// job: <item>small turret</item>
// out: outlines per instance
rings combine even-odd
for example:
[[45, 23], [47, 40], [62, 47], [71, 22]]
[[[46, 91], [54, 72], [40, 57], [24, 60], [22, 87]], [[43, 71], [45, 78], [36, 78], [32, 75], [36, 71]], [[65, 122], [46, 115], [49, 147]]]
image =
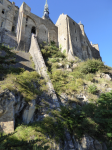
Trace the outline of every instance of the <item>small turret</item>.
[[78, 23], [79, 25], [83, 35], [85, 36], [84, 27], [84, 26], [81, 22], [81, 21]]

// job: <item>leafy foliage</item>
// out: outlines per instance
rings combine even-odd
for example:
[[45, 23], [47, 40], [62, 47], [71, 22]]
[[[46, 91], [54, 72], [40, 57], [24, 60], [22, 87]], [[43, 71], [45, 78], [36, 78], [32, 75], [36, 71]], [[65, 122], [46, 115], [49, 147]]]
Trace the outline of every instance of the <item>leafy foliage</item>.
[[104, 65], [104, 63], [100, 60], [93, 59], [89, 59], [86, 61], [81, 63], [80, 66], [80, 71], [85, 74], [92, 73], [96, 73], [98, 71], [110, 70], [110, 68]]
[[38, 96], [36, 95], [41, 95], [42, 93], [42, 91], [46, 91], [47, 89], [46, 84], [43, 78], [42, 80], [41, 78], [37, 72], [35, 71], [30, 72], [28, 71], [24, 71], [24, 72], [17, 75], [18, 74], [8, 74], [6, 79], [2, 82], [1, 87], [3, 90], [8, 89], [14, 92], [20, 92], [22, 94], [26, 101], [28, 101], [36, 98]]
[[96, 92], [98, 91], [96, 86], [94, 85], [90, 85], [88, 88], [88, 92], [94, 94], [98, 93]]

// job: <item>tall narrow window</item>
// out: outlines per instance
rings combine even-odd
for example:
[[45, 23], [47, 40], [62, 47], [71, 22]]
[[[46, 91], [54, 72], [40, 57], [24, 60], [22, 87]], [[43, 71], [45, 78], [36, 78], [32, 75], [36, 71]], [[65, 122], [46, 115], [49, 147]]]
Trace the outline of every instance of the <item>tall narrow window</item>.
[[6, 13], [5, 12], [4, 8], [2, 11], [2, 14]]
[[3, 27], [3, 20], [1, 23], [1, 27]]
[[75, 32], [76, 34], [76, 30], [75, 28]]
[[77, 42], [77, 38], [76, 36], [76, 40]]
[[15, 27], [13, 25], [12, 27], [12, 32], [16, 31], [15, 30]]
[[27, 16], [26, 21], [28, 21], [28, 17]]

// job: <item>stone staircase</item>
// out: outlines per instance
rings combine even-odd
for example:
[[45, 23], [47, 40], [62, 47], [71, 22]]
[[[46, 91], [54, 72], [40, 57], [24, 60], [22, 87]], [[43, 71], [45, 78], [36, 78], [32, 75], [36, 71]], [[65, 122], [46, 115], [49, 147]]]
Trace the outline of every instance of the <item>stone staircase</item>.
[[33, 59], [35, 65], [35, 69], [40, 75], [44, 77], [47, 82], [47, 85], [49, 90], [50, 96], [51, 96], [53, 101], [52, 104], [54, 104], [50, 107], [55, 108], [59, 108], [60, 106], [58, 99], [55, 93], [55, 91], [49, 76], [47, 72], [47, 68], [44, 61], [41, 51], [38, 44], [37, 39], [33, 33], [31, 39], [31, 44], [29, 52], [31, 55]]
[[[42, 76], [46, 79], [48, 88], [49, 88], [49, 91], [52, 97], [53, 102], [53, 106], [52, 104], [51, 109], [55, 108], [59, 110], [60, 110], [60, 105], [58, 101], [58, 99], [55, 93], [55, 91], [49, 76], [47, 72], [47, 68], [44, 61], [41, 51], [38, 44], [37, 39], [34, 34], [33, 36], [32, 34], [31, 40], [31, 44], [29, 52], [31, 55], [35, 64], [35, 70]], [[68, 131], [65, 131], [65, 135], [66, 139], [63, 150], [76, 150], [76, 146], [75, 148], [74, 143], [70, 134]], [[60, 146], [59, 144], [58, 149], [60, 150]]]

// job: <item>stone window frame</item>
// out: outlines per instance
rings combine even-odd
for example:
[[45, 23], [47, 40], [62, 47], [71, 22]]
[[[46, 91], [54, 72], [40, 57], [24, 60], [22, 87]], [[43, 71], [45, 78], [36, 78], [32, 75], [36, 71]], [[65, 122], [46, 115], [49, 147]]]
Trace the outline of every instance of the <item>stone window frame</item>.
[[0, 0], [0, 3], [3, 4], [3, 0]]

